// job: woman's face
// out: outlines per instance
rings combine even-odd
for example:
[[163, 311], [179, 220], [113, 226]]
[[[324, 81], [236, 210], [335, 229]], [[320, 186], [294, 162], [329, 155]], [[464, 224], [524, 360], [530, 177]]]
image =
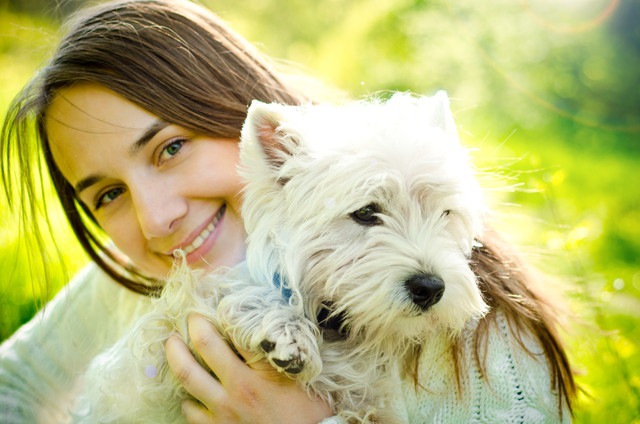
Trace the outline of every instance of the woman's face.
[[109, 90], [97, 85], [83, 84], [60, 90], [47, 111], [46, 128], [54, 160], [64, 176], [75, 188], [78, 196], [89, 208], [98, 222], [120, 250], [141, 270], [152, 277], [163, 278], [171, 268], [174, 250], [181, 248], [187, 253], [187, 261], [192, 267], [212, 269], [221, 266], [232, 266], [244, 258], [246, 236], [240, 217], [240, 191], [243, 185], [236, 171], [238, 160], [238, 140], [211, 138], [165, 122]]

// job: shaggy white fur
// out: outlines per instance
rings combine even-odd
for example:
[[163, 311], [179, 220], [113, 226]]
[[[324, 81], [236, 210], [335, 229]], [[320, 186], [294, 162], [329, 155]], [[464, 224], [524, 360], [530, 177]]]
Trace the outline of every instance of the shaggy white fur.
[[247, 262], [233, 269], [206, 275], [179, 268], [170, 279], [153, 312], [138, 322], [131, 333], [94, 361], [86, 377], [86, 391], [76, 415], [79, 422], [182, 422], [179, 401], [187, 396], [167, 367], [162, 346], [172, 332], [177, 332], [187, 341], [186, 318], [192, 311], [206, 315], [236, 345], [255, 354], [254, 360], [266, 358], [272, 365], [330, 403], [340, 418], [349, 423], [399, 423], [389, 399], [398, 391], [397, 369], [418, 344], [428, 349], [429, 337], [435, 333], [456, 335], [470, 319], [481, 317], [487, 310], [467, 260], [481, 229], [482, 195], [457, 134], [446, 94], [441, 92], [430, 98], [398, 93], [386, 102], [374, 100], [337, 105], [289, 106], [253, 102], [242, 133], [240, 171], [247, 182], [242, 212], [248, 234]]

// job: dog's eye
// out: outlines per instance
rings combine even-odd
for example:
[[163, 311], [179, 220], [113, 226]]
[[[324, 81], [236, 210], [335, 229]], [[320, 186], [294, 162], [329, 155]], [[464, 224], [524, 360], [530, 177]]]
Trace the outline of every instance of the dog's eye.
[[450, 210], [444, 210], [442, 214], [442, 217], [444, 217], [448, 216], [453, 212]]
[[357, 210], [351, 213], [350, 216], [356, 223], [363, 225], [369, 226], [380, 225], [382, 222], [377, 215], [381, 210], [377, 204], [372, 203]]

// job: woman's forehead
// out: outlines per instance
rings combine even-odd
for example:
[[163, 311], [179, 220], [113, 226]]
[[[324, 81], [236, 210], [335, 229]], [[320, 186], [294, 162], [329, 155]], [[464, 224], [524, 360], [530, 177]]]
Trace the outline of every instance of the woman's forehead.
[[46, 112], [46, 124], [48, 133], [53, 132], [63, 127], [71, 131], [83, 132], [87, 134], [109, 134], [134, 131], [145, 127], [148, 123], [158, 118], [123, 97], [108, 89], [96, 84], [79, 84], [60, 90], [55, 96]]

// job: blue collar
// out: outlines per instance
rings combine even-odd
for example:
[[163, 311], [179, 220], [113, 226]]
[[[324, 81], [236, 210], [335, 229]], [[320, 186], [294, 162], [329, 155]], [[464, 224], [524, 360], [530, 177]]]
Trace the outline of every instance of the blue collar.
[[288, 286], [288, 285], [285, 280], [284, 282], [280, 274], [276, 272], [273, 277], [272, 281], [274, 286], [278, 289], [279, 289], [284, 298], [288, 301], [290, 299], [292, 295], [292, 291]]

